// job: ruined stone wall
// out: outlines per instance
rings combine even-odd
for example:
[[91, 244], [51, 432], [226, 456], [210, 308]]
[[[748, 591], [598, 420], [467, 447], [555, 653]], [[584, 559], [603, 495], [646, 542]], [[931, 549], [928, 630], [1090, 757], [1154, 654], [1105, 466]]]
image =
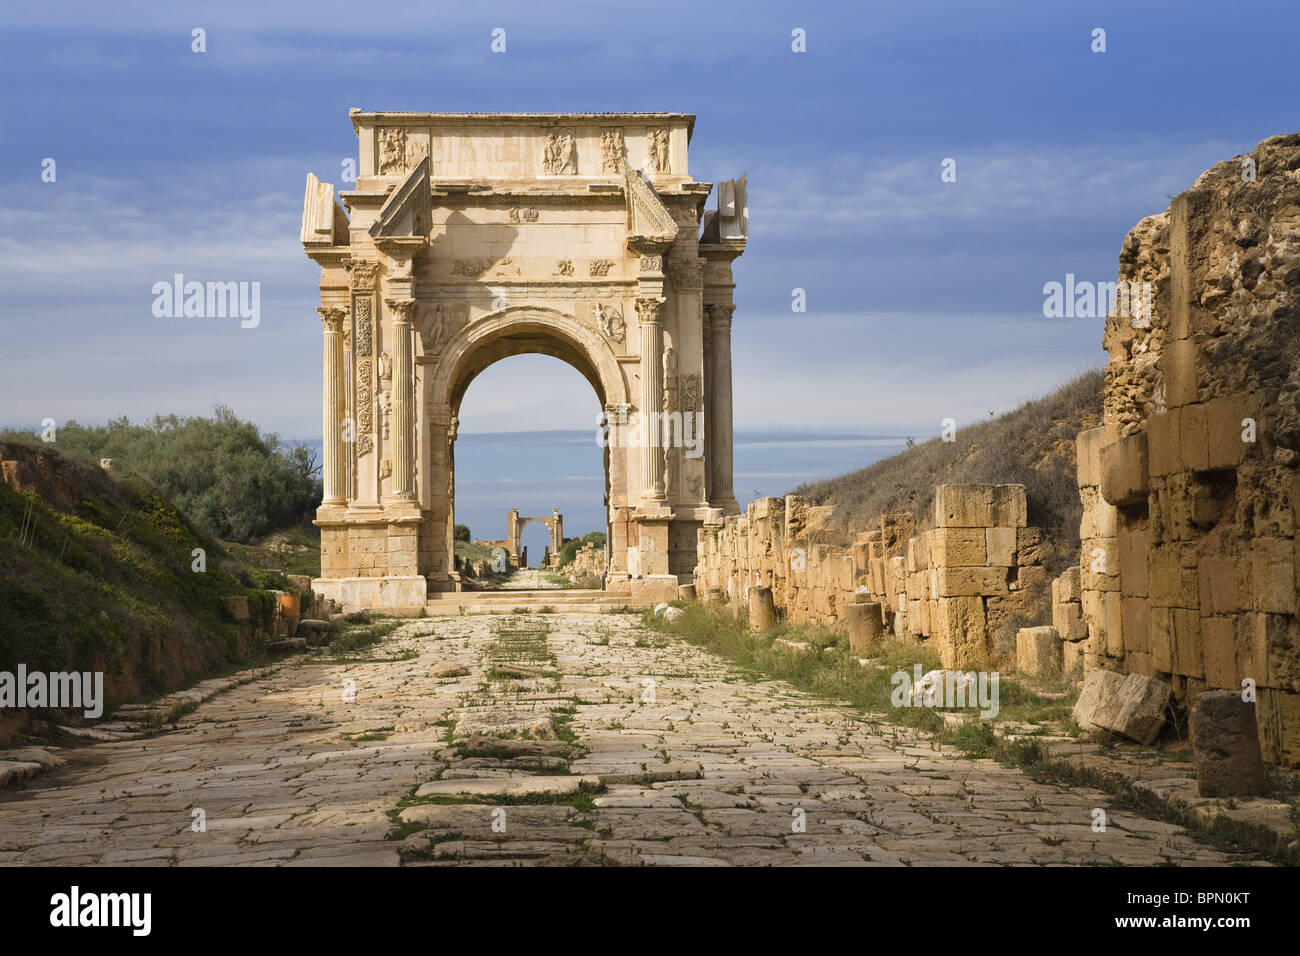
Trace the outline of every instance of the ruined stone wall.
[[884, 621], [898, 635], [934, 645], [947, 667], [984, 668], [993, 656], [990, 637], [1003, 622], [1010, 622], [1030, 610], [1030, 592], [1046, 592], [1040, 531], [1026, 527], [1025, 491], [1022, 485], [942, 485], [936, 489], [934, 528], [916, 534], [910, 515], [883, 515], [878, 526], [855, 533], [836, 524], [830, 506], [812, 506], [797, 496], [757, 499], [743, 515], [727, 518], [720, 528], [705, 528], [699, 532], [696, 589], [701, 598], [727, 601], [736, 612], [748, 606], [749, 588], [771, 587], [775, 604], [792, 623], [835, 626], [845, 618], [845, 605], [860, 601], [879, 602]]
[[1297, 620], [1295, 508], [1300, 507], [1300, 163], [1300, 134], [1265, 140], [1252, 154], [1213, 166], [1161, 214], [1143, 220], [1130, 232], [1120, 253], [1120, 281], [1152, 284], [1151, 310], [1114, 308], [1106, 323], [1105, 424], [1078, 436], [1078, 473], [1083, 509], [1079, 602], [1088, 633], [1083, 645], [1084, 666], [1157, 676], [1169, 681], [1184, 706], [1205, 689], [1241, 689], [1243, 680], [1255, 682], [1262, 753], [1269, 762], [1300, 765], [1300, 624]]
[[593, 542], [589, 542], [575, 553], [573, 561], [566, 568], [571, 583], [576, 583], [584, 578], [603, 578], [607, 570], [608, 564], [608, 557], [605, 547], [597, 547]]

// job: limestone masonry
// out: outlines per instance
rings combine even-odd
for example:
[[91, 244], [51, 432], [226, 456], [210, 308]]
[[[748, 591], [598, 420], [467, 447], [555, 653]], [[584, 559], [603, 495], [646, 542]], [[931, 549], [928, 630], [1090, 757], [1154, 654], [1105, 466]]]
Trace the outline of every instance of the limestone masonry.
[[304, 250], [319, 266], [324, 339], [324, 496], [316, 521], [322, 532], [322, 571], [316, 590], [351, 606], [402, 608], [423, 607], [430, 592], [457, 591], [462, 583], [453, 558], [454, 456], [460, 402], [473, 377], [499, 359], [527, 352], [552, 355], [573, 365], [590, 381], [604, 411], [609, 549], [606, 587], [642, 603], [674, 596], [695, 565], [696, 532], [738, 510], [732, 489], [731, 319], [734, 310], [732, 264], [745, 248], [748, 230], [745, 177], [717, 184], [717, 209], [704, 211], [713, 185], [690, 178], [687, 154], [695, 117], [680, 113], [542, 114], [366, 113], [351, 111], [361, 160], [355, 189], [335, 196], [333, 187], [308, 174], [301, 233]]

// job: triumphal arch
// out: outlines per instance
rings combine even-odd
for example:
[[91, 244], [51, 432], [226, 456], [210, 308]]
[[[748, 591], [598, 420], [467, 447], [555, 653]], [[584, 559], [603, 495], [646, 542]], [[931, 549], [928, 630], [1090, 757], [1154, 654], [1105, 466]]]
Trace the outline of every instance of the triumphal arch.
[[733, 262], [744, 250], [748, 229], [745, 177], [718, 184], [715, 209], [705, 209], [713, 184], [692, 180], [687, 162], [695, 117], [677, 113], [541, 114], [370, 113], [349, 114], [360, 143], [356, 188], [341, 192], [308, 173], [301, 234], [304, 251], [321, 267], [324, 387], [323, 499], [316, 518], [322, 534], [322, 574], [314, 587], [344, 603], [372, 607], [423, 606], [428, 593], [461, 588], [453, 557], [454, 457], [460, 403], [472, 379], [497, 360], [521, 353], [543, 353], [568, 362], [590, 381], [603, 413], [592, 434], [604, 447], [610, 562], [605, 584], [638, 602], [670, 598], [694, 573], [697, 529], [738, 510], [732, 487], [732, 373]]

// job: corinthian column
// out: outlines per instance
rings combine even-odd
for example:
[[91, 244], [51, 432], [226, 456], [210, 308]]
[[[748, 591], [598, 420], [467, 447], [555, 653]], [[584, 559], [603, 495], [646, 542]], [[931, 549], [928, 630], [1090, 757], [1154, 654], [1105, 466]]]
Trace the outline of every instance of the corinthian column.
[[393, 455], [393, 498], [414, 499], [413, 475], [414, 420], [413, 415], [413, 373], [412, 324], [417, 302], [412, 299], [385, 299], [393, 315], [392, 393], [394, 450]]
[[342, 329], [345, 313], [343, 309], [322, 307], [317, 310], [322, 315], [323, 341], [323, 505], [343, 505], [344, 474], [343, 421], [346, 403], [343, 375], [343, 352]]
[[710, 465], [710, 505], [727, 513], [737, 513], [739, 509], [733, 492], [733, 414], [731, 336], [732, 315], [736, 306], [729, 303], [709, 305], [709, 332], [711, 343], [714, 400], [712, 405], [713, 423], [712, 461]]
[[660, 417], [663, 393], [662, 363], [663, 341], [662, 314], [665, 298], [661, 296], [636, 298], [635, 303], [640, 323], [640, 350], [642, 433], [642, 463], [643, 479], [642, 500], [666, 505], [663, 458], [659, 451], [660, 441]]

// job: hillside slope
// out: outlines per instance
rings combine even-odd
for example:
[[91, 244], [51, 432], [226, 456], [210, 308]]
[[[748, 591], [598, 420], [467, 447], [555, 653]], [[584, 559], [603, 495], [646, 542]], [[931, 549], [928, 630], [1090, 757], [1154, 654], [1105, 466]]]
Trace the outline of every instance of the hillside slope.
[[938, 437], [860, 470], [831, 479], [802, 485], [794, 491], [817, 504], [828, 504], [854, 528], [867, 527], [886, 512], [911, 512], [919, 529], [933, 526], [934, 485], [948, 483], [1020, 483], [1026, 486], [1029, 524], [1042, 528], [1056, 549], [1047, 564], [1053, 575], [1078, 558], [1081, 505], [1076, 477], [1075, 436], [1081, 430], [1101, 423], [1103, 373], [1099, 370], [1085, 373], [1051, 393], [993, 419], [959, 430], [953, 443]]
[[[271, 621], [273, 595], [251, 586], [247, 573], [224, 562], [219, 544], [198, 529], [144, 479], [130, 475], [112, 476], [47, 448], [0, 442], [0, 655], [0, 670], [13, 672], [21, 662], [31, 671], [103, 671], [107, 707], [174, 688], [202, 673], [222, 669], [259, 655], [265, 642], [254, 637], [254, 626]], [[224, 596], [247, 595], [253, 621], [237, 624], [225, 608]], [[194, 571], [194, 548], [205, 550], [206, 571]]]

